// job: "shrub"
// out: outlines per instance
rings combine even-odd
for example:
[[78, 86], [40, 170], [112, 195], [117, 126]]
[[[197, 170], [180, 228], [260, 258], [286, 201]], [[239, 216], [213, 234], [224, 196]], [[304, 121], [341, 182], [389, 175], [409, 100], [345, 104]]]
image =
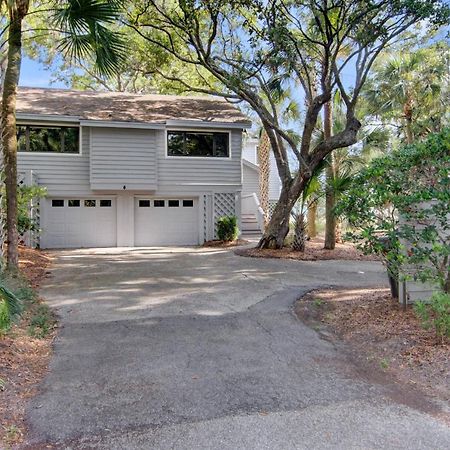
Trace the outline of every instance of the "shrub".
[[237, 239], [239, 232], [237, 225], [237, 218], [234, 216], [225, 216], [218, 219], [217, 224], [217, 234], [219, 239], [223, 241], [232, 241]]
[[415, 303], [414, 310], [422, 322], [422, 326], [426, 329], [433, 327], [436, 333], [436, 336], [442, 340], [446, 337], [450, 339], [450, 294], [442, 292], [435, 292], [428, 303], [420, 302]]
[[404, 277], [440, 286], [441, 290], [448, 292], [450, 288], [450, 273], [448, 269], [450, 257], [450, 222], [449, 218], [450, 190], [450, 128], [446, 128], [440, 133], [428, 135], [426, 139], [404, 147], [385, 156], [375, 159], [354, 178], [348, 191], [343, 195], [336, 208], [337, 214], [345, 216], [353, 230], [346, 236], [357, 243], [359, 248], [365, 253], [374, 253], [383, 257], [392, 276], [397, 278], [399, 273]]
[[[38, 224], [36, 220], [31, 217], [30, 210], [31, 201], [35, 201], [46, 196], [46, 188], [33, 185], [34, 186], [18, 186], [17, 197], [17, 207], [18, 211], [17, 218], [17, 226], [19, 234], [22, 234], [28, 231], [38, 231]], [[0, 195], [3, 199], [7, 199], [5, 195]], [[5, 208], [3, 203], [2, 207]]]

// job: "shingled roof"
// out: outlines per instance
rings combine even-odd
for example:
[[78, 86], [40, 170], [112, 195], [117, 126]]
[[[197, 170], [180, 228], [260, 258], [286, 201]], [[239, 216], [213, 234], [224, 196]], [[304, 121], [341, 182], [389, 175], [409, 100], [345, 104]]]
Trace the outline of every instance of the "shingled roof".
[[249, 119], [234, 106], [225, 100], [217, 97], [208, 96], [144, 95], [116, 92], [101, 92], [58, 89], [19, 87], [16, 111], [20, 114], [59, 115], [74, 116], [84, 120], [119, 121], [127, 122], [162, 123], [172, 120], [202, 121], [202, 122], [238, 124], [250, 124]]

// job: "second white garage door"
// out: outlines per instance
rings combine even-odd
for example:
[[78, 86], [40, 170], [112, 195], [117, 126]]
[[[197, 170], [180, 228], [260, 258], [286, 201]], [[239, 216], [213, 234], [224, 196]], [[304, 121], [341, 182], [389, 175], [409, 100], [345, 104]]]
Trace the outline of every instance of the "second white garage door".
[[198, 199], [177, 198], [165, 199], [143, 198], [135, 198], [135, 246], [181, 245], [197, 245], [199, 241], [198, 214]]

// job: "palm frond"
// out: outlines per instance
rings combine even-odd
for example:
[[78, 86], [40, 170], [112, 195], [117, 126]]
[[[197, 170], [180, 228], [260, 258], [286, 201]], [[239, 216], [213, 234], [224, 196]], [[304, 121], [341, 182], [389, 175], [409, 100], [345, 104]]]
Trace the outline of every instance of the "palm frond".
[[4, 286], [0, 284], [0, 330], [7, 330], [10, 326], [12, 321], [16, 319], [20, 315], [22, 311], [22, 304], [18, 297], [14, 295], [11, 291]]
[[87, 58], [92, 58], [99, 74], [110, 76], [121, 71], [126, 54], [126, 46], [121, 33], [111, 30], [109, 26], [119, 20], [122, 6], [122, 2], [117, 0], [67, 0], [62, 7], [56, 8], [53, 20], [58, 28], [63, 32], [64, 36], [57, 49], [69, 57], [78, 61]]

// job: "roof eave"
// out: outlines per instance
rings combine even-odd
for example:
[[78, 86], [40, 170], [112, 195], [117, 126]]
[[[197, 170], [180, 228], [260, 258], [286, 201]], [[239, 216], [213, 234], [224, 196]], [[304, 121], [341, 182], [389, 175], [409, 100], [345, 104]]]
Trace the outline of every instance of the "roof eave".
[[184, 127], [188, 128], [190, 127], [194, 128], [198, 127], [205, 128], [217, 128], [240, 129], [248, 129], [252, 127], [252, 123], [249, 121], [229, 122], [217, 121], [213, 120], [209, 121], [199, 120], [166, 120], [165, 124], [169, 127]]

